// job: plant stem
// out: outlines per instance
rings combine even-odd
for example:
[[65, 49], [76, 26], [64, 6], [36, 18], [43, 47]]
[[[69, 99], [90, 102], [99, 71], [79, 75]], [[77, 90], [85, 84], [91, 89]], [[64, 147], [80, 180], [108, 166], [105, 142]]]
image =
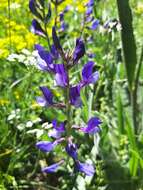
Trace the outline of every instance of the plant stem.
[[50, 40], [47, 32], [47, 24], [45, 20], [46, 15], [45, 12], [45, 6], [44, 4], [43, 10], [44, 24], [44, 28], [46, 37], [48, 44], [49, 50], [51, 50]]
[[70, 135], [71, 128], [71, 124], [70, 120], [71, 116], [70, 113], [71, 115], [71, 111], [70, 98], [70, 90], [69, 75], [68, 62], [67, 60], [65, 65], [68, 77], [68, 83], [66, 89], [65, 103], [66, 107], [67, 122], [67, 137], [71, 136]]

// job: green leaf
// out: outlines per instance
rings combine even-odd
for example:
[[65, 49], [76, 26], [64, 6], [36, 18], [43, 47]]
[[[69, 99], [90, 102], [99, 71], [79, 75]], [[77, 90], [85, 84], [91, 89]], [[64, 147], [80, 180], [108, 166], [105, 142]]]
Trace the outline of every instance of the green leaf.
[[132, 22], [132, 16], [131, 9], [129, 4], [129, 0], [117, 0], [118, 9], [119, 17], [122, 28], [121, 33], [123, 49], [125, 65], [127, 76], [129, 87], [131, 90], [133, 84], [135, 72], [137, 62], [136, 47], [135, 38], [134, 38]]

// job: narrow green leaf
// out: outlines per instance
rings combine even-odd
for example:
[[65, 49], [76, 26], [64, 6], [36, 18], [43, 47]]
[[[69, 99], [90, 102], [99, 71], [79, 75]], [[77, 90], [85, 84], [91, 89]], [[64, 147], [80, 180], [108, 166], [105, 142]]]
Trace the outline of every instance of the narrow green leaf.
[[131, 9], [129, 4], [129, 0], [117, 0], [117, 4], [118, 8], [119, 17], [122, 28], [121, 33], [123, 49], [125, 65], [126, 69], [127, 77], [130, 90], [131, 89], [133, 84], [135, 72], [136, 65], [137, 63], [136, 46], [135, 40], [133, 32], [132, 20], [132, 16]]

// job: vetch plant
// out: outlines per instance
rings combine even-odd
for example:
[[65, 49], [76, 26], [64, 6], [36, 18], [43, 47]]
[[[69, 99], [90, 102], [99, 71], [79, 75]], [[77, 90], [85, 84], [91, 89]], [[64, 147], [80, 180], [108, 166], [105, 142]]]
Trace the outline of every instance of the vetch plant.
[[[66, 120], [59, 123], [55, 118], [52, 122], [52, 129], [48, 134], [52, 141], [40, 141], [36, 143], [36, 147], [42, 151], [47, 153], [54, 150], [57, 145], [61, 144], [65, 150], [68, 156], [72, 158], [74, 163], [74, 171], [78, 172], [82, 172], [89, 176], [93, 176], [95, 171], [94, 166], [90, 164], [80, 162], [78, 152], [78, 146], [75, 142], [77, 141], [74, 134], [77, 132], [92, 135], [100, 131], [99, 127], [101, 123], [100, 119], [96, 117], [91, 117], [88, 122], [86, 126], [77, 126], [75, 127], [72, 116], [72, 109], [82, 108], [82, 100], [80, 94], [81, 90], [88, 85], [96, 83], [99, 77], [98, 71], [94, 72], [93, 68], [95, 64], [93, 61], [89, 61], [83, 66], [82, 71], [82, 77], [78, 84], [71, 84], [70, 74], [73, 67], [76, 68], [79, 63], [81, 58], [85, 55], [85, 46], [82, 38], [77, 38], [76, 43], [74, 50], [70, 53], [64, 50], [60, 42], [60, 40], [57, 34], [56, 26], [52, 26], [52, 37], [53, 43], [51, 46], [50, 40], [48, 43], [50, 46], [48, 51], [42, 46], [38, 44], [35, 45], [35, 49], [38, 51], [39, 55], [42, 60], [39, 64], [39, 67], [42, 71], [53, 74], [56, 82], [56, 85], [62, 89], [64, 98], [64, 102], [58, 102], [54, 100], [54, 95], [50, 89], [45, 86], [40, 86], [40, 88], [42, 95], [41, 97], [37, 97], [38, 104], [42, 106], [47, 108], [52, 107], [58, 109], [62, 109], [66, 116]], [[59, 162], [52, 164], [52, 165], [42, 169], [43, 172], [49, 173], [56, 172], [60, 165], [66, 164], [63, 158]], [[35, 19], [32, 23], [36, 34], [44, 36], [46, 32], [41, 27]], [[30, 3], [30, 8], [35, 16], [42, 20], [38, 13], [37, 1], [31, 0]], [[45, 1], [38, 1], [42, 6]], [[45, 19], [42, 21], [45, 22]]]

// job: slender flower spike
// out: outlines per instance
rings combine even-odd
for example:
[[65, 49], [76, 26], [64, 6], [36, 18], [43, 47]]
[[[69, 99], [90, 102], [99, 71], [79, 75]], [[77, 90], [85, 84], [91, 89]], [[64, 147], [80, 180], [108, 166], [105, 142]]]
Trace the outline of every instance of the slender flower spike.
[[57, 172], [58, 169], [60, 165], [62, 165], [64, 162], [64, 160], [61, 160], [60, 162], [53, 164], [47, 167], [42, 169], [42, 172], [51, 173]]
[[53, 101], [53, 94], [52, 93], [47, 87], [43, 86], [41, 87], [40, 88], [41, 92], [42, 90], [43, 96], [44, 97], [37, 97], [36, 99], [38, 104], [42, 106], [50, 106], [54, 104]]
[[98, 72], [95, 72], [93, 73], [94, 62], [90, 61], [86, 64], [85, 64], [82, 70], [82, 80], [80, 84], [80, 87], [83, 87], [87, 85], [92, 83], [93, 84], [98, 80], [99, 76]]
[[85, 52], [85, 47], [83, 42], [79, 37], [76, 41], [76, 45], [75, 49], [73, 53], [73, 62], [76, 63], [77, 63], [82, 56], [84, 56]]
[[65, 149], [66, 151], [69, 155], [70, 156], [74, 159], [77, 160], [77, 148], [76, 144], [75, 144], [70, 141], [69, 141]]
[[76, 161], [75, 164], [76, 170], [80, 172], [82, 172], [89, 176], [93, 176], [95, 172], [94, 168], [91, 164], [83, 163], [79, 162], [81, 161]]
[[31, 32], [37, 35], [45, 37], [45, 32], [44, 31], [41, 27], [39, 23], [36, 19], [33, 19], [31, 28]]
[[101, 122], [100, 119], [96, 117], [92, 117], [88, 122], [87, 127], [80, 128], [81, 131], [85, 133], [94, 134], [100, 131], [99, 124], [100, 126]]
[[42, 16], [41, 15], [38, 11], [37, 8], [38, 8], [35, 0], [30, 0], [29, 3], [29, 8], [32, 13], [36, 16], [42, 20]]
[[78, 85], [74, 87], [71, 87], [70, 90], [70, 101], [71, 105], [74, 105], [76, 107], [81, 107], [82, 105], [82, 101], [80, 97], [80, 86]]
[[57, 144], [56, 140], [55, 142], [41, 141], [37, 143], [36, 142], [36, 147], [42, 151], [44, 152], [48, 152], [52, 151]]

